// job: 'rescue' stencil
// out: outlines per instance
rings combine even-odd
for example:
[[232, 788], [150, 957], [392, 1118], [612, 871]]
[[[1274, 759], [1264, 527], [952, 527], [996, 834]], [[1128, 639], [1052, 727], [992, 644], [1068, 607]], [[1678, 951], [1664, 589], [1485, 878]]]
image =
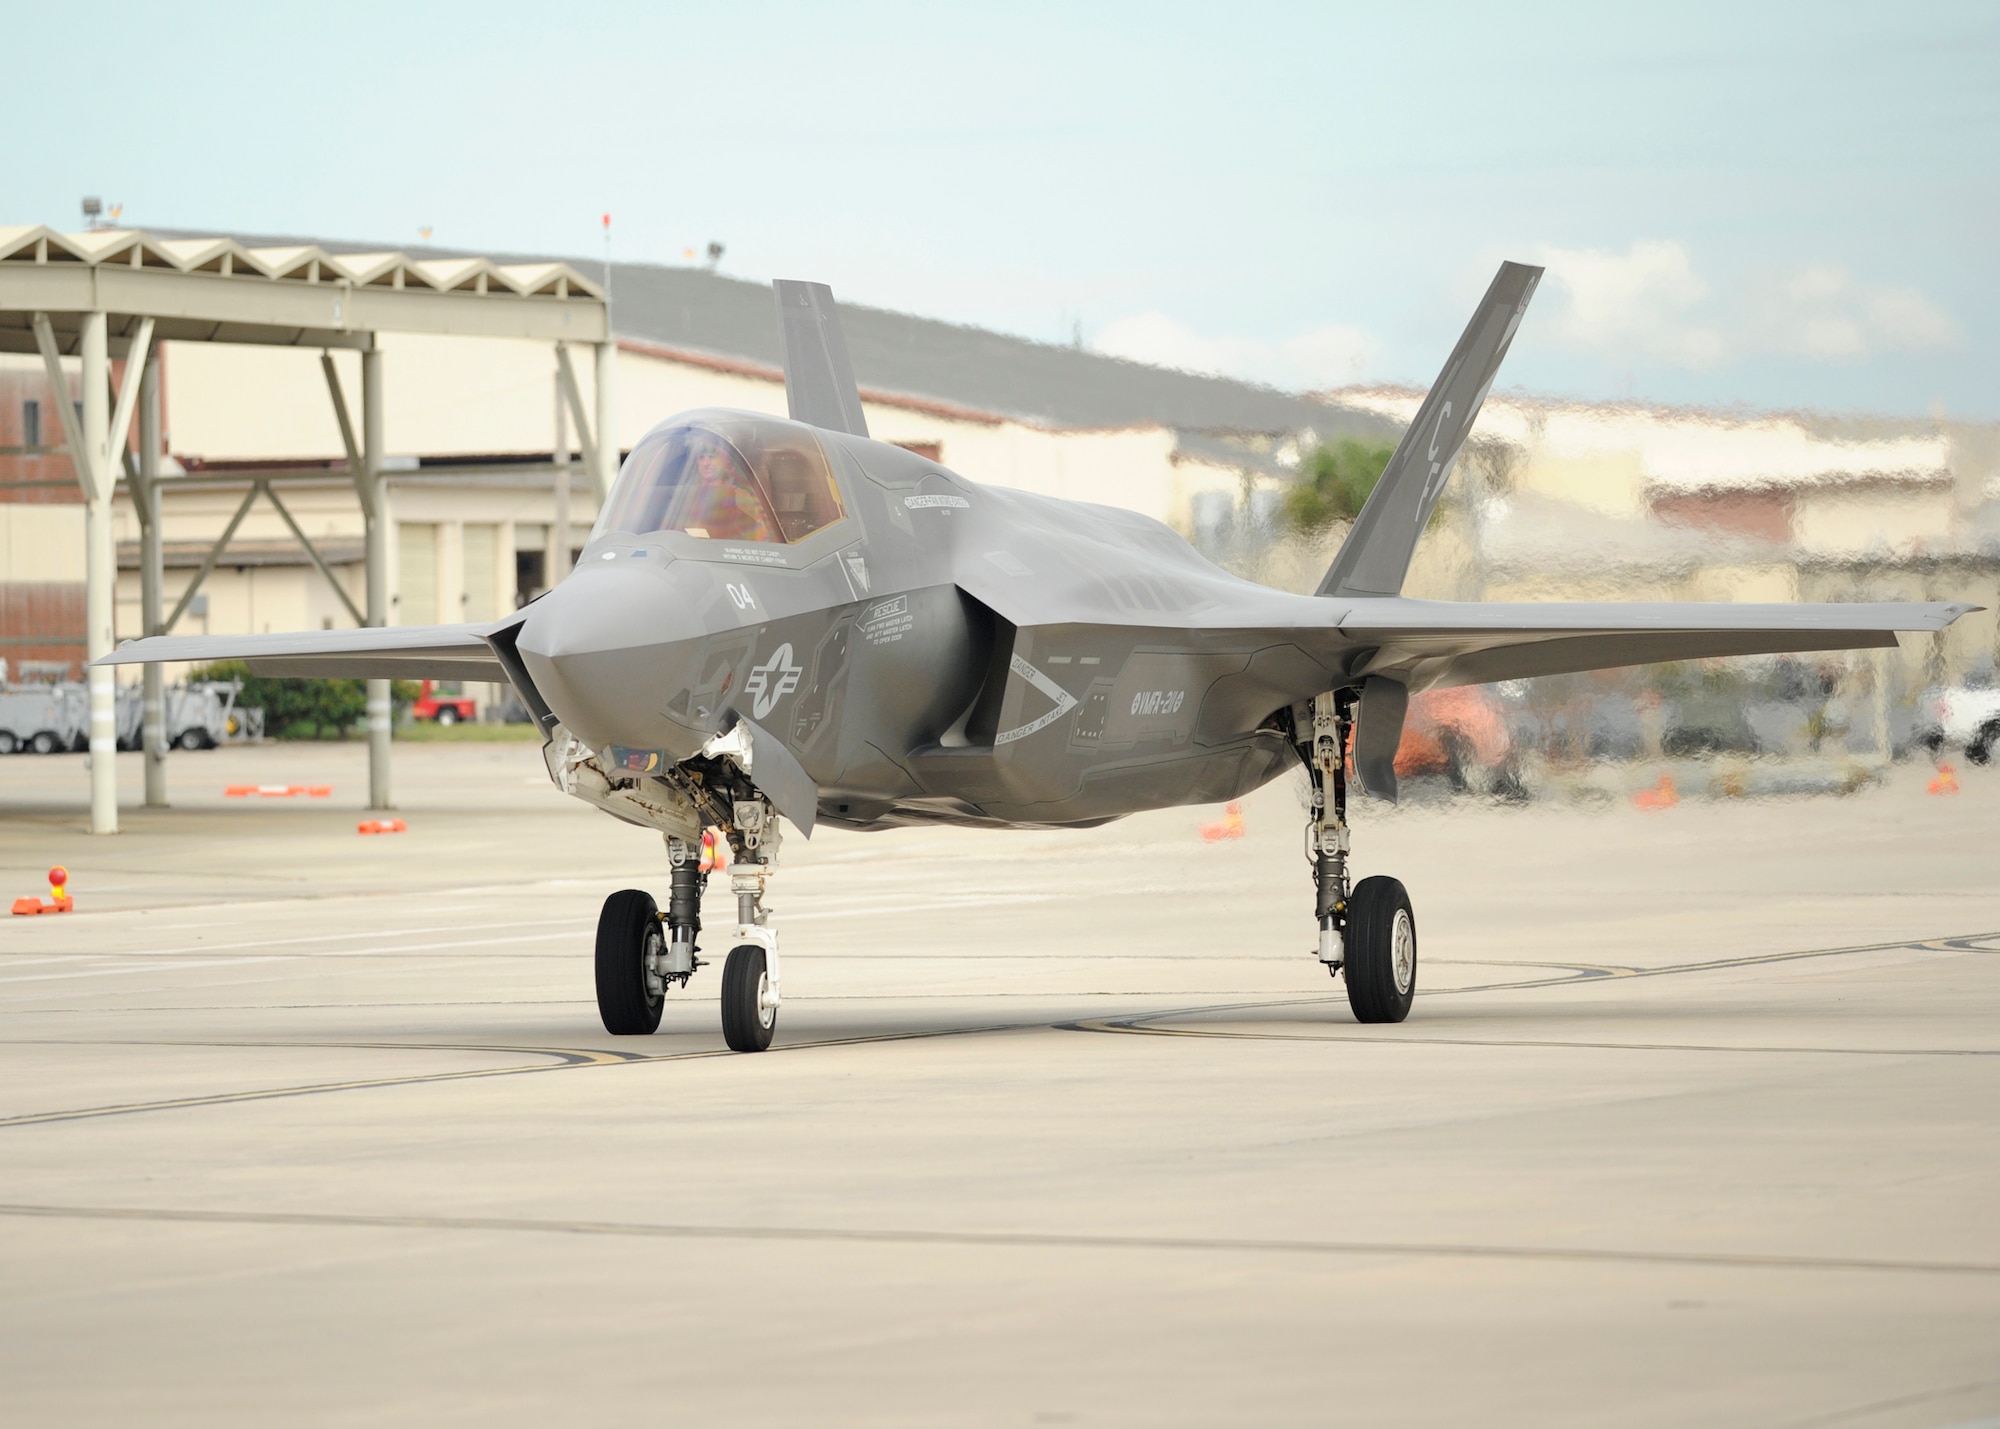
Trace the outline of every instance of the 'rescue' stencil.
[[898, 596], [870, 607], [865, 611], [858, 628], [870, 645], [890, 644], [901, 640], [914, 626], [914, 617], [910, 610], [907, 596]]

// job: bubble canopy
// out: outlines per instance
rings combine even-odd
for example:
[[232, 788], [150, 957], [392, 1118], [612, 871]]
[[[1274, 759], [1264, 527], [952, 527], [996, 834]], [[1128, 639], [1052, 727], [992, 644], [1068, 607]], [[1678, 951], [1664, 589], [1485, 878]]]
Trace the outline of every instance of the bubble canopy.
[[745, 413], [714, 410], [682, 414], [648, 433], [627, 457], [592, 538], [616, 532], [638, 535], [670, 530], [705, 539], [782, 544], [797, 542], [845, 516], [824, 451], [810, 427], [781, 419]]

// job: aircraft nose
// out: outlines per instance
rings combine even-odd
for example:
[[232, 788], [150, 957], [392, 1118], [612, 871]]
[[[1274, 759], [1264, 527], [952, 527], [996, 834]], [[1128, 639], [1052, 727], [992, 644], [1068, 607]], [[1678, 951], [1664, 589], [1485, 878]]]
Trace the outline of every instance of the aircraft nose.
[[665, 573], [637, 560], [620, 560], [581, 568], [529, 607], [515, 645], [540, 693], [565, 726], [596, 749], [612, 743], [635, 748], [673, 750], [694, 736], [664, 715], [665, 708], [691, 681], [699, 659], [700, 631], [686, 602]]

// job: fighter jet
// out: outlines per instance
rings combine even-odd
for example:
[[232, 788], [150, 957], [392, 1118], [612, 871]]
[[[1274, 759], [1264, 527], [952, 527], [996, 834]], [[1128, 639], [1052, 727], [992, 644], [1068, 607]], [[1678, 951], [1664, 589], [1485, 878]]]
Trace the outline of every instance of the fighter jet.
[[1394, 760], [1410, 693], [1431, 688], [1691, 658], [1894, 646], [1897, 631], [1937, 632], [1972, 607], [1958, 604], [1456, 603], [1400, 596], [1414, 552], [1542, 273], [1510, 262], [1500, 269], [1317, 589], [1307, 596], [1263, 587], [1213, 566], [1167, 525], [1129, 511], [975, 483], [918, 453], [870, 439], [833, 298], [823, 284], [776, 282], [790, 420], [737, 410], [690, 410], [659, 423], [630, 451], [575, 570], [554, 589], [500, 622], [226, 637], [157, 637], [124, 644], [105, 663], [236, 658], [273, 675], [488, 680], [510, 684], [541, 727], [548, 775], [562, 791], [665, 836], [667, 907], [643, 889], [610, 893], [595, 935], [596, 997], [611, 1034], [653, 1033], [668, 992], [702, 968], [703, 834], [726, 838], [736, 907], [719, 989], [725, 1041], [740, 1052], [769, 1046], [782, 997], [777, 933], [764, 903], [786, 820], [805, 838], [821, 823], [862, 831], [931, 824], [1038, 829], [1093, 826], [1140, 810], [1234, 800], [1297, 766], [1310, 786], [1308, 832], [1320, 961], [1344, 982], [1353, 1014], [1365, 1024], [1405, 1019], [1416, 987], [1417, 925], [1405, 886], [1390, 876], [1350, 880], [1349, 787], [1393, 800]]

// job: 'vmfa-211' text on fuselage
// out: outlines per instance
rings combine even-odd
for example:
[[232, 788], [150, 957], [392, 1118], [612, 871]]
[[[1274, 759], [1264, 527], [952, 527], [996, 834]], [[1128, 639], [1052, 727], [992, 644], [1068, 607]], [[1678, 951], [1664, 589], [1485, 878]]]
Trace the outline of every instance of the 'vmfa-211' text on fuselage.
[[1402, 884], [1384, 877], [1348, 882], [1347, 781], [1394, 798], [1393, 758], [1411, 690], [1685, 658], [1891, 645], [1898, 630], [1939, 630], [1968, 607], [1941, 604], [1449, 603], [1402, 598], [1410, 558], [1539, 279], [1540, 269], [1504, 264], [1315, 594], [1294, 596], [1237, 578], [1208, 563], [1168, 526], [1127, 511], [977, 484], [910, 450], [869, 439], [830, 292], [817, 284], [776, 284], [792, 420], [722, 409], [682, 413], [652, 430], [631, 450], [576, 569], [558, 587], [504, 621], [480, 625], [145, 640], [120, 648], [111, 661], [237, 657], [273, 674], [506, 679], [542, 725], [550, 774], [564, 790], [667, 836], [669, 904], [629, 889], [607, 900], [596, 943], [599, 1009], [612, 1032], [653, 1031], [666, 991], [699, 968], [702, 832], [719, 828], [734, 846], [737, 914], [721, 995], [729, 1045], [750, 1051], [768, 1045], [780, 997], [776, 937], [762, 906], [785, 818], [809, 836], [819, 820], [864, 830], [923, 823], [1018, 827], [1083, 826], [1153, 807], [1234, 799], [1299, 763], [1308, 775], [1320, 959], [1344, 976], [1357, 1017], [1400, 1021], [1415, 991], [1416, 923]]

